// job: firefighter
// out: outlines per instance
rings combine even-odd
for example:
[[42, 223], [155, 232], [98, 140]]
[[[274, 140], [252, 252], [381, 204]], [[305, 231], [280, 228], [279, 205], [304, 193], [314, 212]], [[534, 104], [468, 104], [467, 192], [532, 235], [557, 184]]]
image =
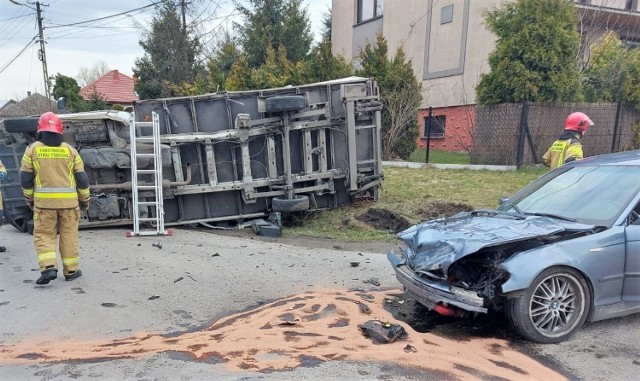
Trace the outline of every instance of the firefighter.
[[[7, 172], [5, 167], [2, 162], [1, 160], [0, 163], [0, 182], [5, 180]], [[3, 214], [3, 203], [2, 194], [0, 191], [0, 225], [2, 221], [1, 218]]]
[[581, 112], [574, 112], [567, 117], [564, 130], [560, 137], [556, 140], [543, 156], [543, 161], [545, 165], [553, 169], [573, 161], [582, 159], [584, 155], [581, 141], [582, 137], [586, 132], [588, 128], [594, 125], [594, 124], [587, 115]]
[[62, 122], [53, 112], [46, 112], [39, 117], [38, 128], [39, 140], [27, 147], [23, 156], [20, 171], [21, 184], [25, 198], [33, 210], [34, 230], [33, 236], [41, 275], [37, 280], [36, 284], [46, 284], [57, 278], [57, 232], [60, 236], [59, 249], [62, 260], [64, 277], [68, 282], [83, 275], [78, 265], [78, 233], [80, 210], [84, 211], [89, 207], [90, 194], [88, 177], [84, 170], [84, 164], [78, 152], [70, 145], [62, 141]]
[[[7, 172], [5, 167], [2, 162], [1, 160], [0, 162], [0, 182], [4, 180], [5, 180]], [[2, 225], [4, 213], [3, 215], [3, 201], [2, 194], [0, 191], [0, 225]], [[3, 252], [7, 250], [4, 246], [0, 246], [0, 252]]]

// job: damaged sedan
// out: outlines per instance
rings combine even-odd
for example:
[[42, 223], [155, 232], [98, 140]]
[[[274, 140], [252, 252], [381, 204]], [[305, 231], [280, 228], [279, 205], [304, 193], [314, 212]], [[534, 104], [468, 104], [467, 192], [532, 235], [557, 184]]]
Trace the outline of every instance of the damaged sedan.
[[464, 212], [451, 217], [423, 222], [398, 234], [405, 245], [398, 251], [391, 251], [388, 256], [398, 279], [409, 295], [430, 309], [447, 316], [464, 316], [475, 313], [486, 313], [491, 310], [503, 311], [512, 328], [523, 337], [542, 343], [556, 343], [567, 339], [587, 321], [596, 321], [640, 312], [640, 164], [640, 151], [629, 151], [590, 158], [565, 165], [544, 175], [501, 203], [499, 209]]

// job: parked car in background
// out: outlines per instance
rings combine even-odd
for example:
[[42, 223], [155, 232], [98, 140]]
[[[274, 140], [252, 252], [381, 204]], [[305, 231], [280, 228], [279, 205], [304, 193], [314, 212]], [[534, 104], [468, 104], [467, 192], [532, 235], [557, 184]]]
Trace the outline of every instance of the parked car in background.
[[629, 151], [593, 157], [565, 165], [544, 175], [521, 190], [495, 210], [481, 210], [466, 212], [447, 218], [424, 222], [398, 234], [405, 245], [400, 252], [390, 251], [388, 258], [407, 293], [428, 308], [448, 316], [464, 316], [470, 313], [486, 313], [490, 310], [503, 311], [514, 330], [525, 338], [542, 343], [555, 343], [567, 339], [587, 321], [596, 321], [640, 312], [640, 164], [640, 151]]

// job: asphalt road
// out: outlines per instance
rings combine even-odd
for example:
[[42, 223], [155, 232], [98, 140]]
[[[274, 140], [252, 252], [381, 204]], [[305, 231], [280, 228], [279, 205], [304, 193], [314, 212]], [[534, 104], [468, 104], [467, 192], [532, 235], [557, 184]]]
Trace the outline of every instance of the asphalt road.
[[[387, 261], [384, 251], [368, 252], [290, 245], [285, 239], [269, 241], [179, 229], [173, 237], [125, 237], [123, 229], [81, 231], [81, 267], [85, 276], [72, 282], [65, 282], [61, 275], [47, 286], [37, 286], [34, 282], [39, 275], [31, 237], [4, 225], [0, 230], [0, 243], [9, 249], [0, 255], [0, 380], [57, 380], [80, 379], [114, 380], [378, 380], [501, 379], [549, 379], [549, 374], [582, 380], [636, 380], [640, 371], [640, 315], [587, 325], [572, 341], [550, 346], [535, 345], [514, 337], [504, 326], [504, 321], [494, 316], [465, 321], [441, 319], [428, 314], [422, 327], [432, 344], [439, 339], [442, 351], [453, 350], [448, 357], [431, 350], [427, 369], [402, 360], [407, 354], [389, 356], [383, 353], [387, 347], [362, 345], [329, 361], [316, 361], [310, 356], [296, 356], [297, 365], [280, 368], [275, 358], [252, 358], [252, 366], [231, 369], [227, 366], [236, 352], [224, 341], [193, 344], [186, 350], [165, 349], [169, 342], [204, 340], [197, 334], [216, 331], [211, 325], [227, 318], [238, 342], [245, 336], [256, 334], [255, 340], [276, 340], [257, 334], [264, 326], [249, 334], [242, 329], [251, 327], [252, 311], [274, 309], [274, 317], [283, 318], [282, 303], [268, 303], [294, 295], [300, 300], [313, 291], [318, 301], [311, 309], [321, 306], [325, 297], [352, 290], [378, 295], [379, 290], [394, 290], [399, 286]], [[504, 353], [481, 355], [475, 364], [493, 363], [505, 369], [489, 369], [484, 373], [456, 363], [454, 358], [471, 356], [490, 341], [492, 348], [500, 347]], [[210, 356], [195, 358], [189, 353], [211, 344]], [[392, 304], [406, 309], [412, 304], [399, 296]], [[332, 311], [329, 307], [349, 298], [341, 296], [323, 306], [325, 311]], [[519, 362], [519, 368], [506, 361], [496, 361], [499, 356]], [[158, 347], [144, 346], [144, 340], [158, 342]], [[117, 352], [118, 345], [131, 347], [128, 352]], [[448, 361], [454, 363], [450, 373], [443, 364]], [[269, 356], [285, 356], [288, 348]], [[275, 364], [265, 370], [259, 362]], [[416, 317], [409, 314], [409, 323], [414, 324]], [[373, 313], [383, 316], [380, 308]], [[288, 337], [294, 341], [307, 338]]]

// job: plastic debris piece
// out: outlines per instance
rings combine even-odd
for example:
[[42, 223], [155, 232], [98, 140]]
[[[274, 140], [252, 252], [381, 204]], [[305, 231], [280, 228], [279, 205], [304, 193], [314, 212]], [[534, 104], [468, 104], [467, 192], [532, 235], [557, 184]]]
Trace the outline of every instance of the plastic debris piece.
[[375, 286], [380, 286], [380, 283], [378, 278], [373, 277], [363, 281], [365, 283], [369, 283]]
[[358, 326], [364, 335], [371, 338], [375, 341], [382, 344], [391, 343], [404, 336], [406, 332], [402, 326], [387, 322], [382, 322], [375, 320], [370, 320]]
[[413, 346], [409, 344], [408, 344], [404, 347], [404, 351], [408, 353], [416, 353], [417, 351], [417, 349]]
[[360, 302], [357, 302], [358, 305], [361, 313], [368, 314], [372, 313], [371, 312], [370, 308], [364, 304]]
[[150, 300], [154, 300], [160, 298], [160, 296], [154, 295], [148, 298]]
[[350, 263], [351, 267], [358, 267], [360, 263], [361, 262], [353, 261], [351, 262]]

